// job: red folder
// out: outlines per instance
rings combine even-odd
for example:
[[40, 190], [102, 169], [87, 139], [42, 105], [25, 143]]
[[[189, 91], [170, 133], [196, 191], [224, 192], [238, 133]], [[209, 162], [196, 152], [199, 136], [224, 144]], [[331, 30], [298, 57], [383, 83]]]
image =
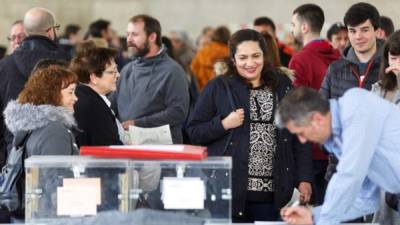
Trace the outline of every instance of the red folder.
[[123, 145], [121, 146], [82, 146], [80, 149], [80, 154], [106, 158], [120, 158], [141, 159], [164, 160], [201, 160], [207, 157], [207, 148], [202, 146], [184, 145]]

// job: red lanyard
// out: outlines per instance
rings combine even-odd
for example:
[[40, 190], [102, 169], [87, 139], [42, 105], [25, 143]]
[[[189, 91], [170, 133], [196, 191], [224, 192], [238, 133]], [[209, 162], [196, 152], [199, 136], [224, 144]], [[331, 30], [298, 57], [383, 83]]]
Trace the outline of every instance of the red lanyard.
[[371, 60], [370, 64], [369, 62], [367, 68], [365, 72], [365, 75], [362, 77], [358, 72], [356, 68], [352, 65], [350, 65], [351, 70], [356, 77], [357, 77], [358, 81], [358, 87], [361, 88], [363, 87], [363, 84], [365, 80], [366, 80], [368, 75], [370, 71], [370, 69], [373, 63], [373, 60]]

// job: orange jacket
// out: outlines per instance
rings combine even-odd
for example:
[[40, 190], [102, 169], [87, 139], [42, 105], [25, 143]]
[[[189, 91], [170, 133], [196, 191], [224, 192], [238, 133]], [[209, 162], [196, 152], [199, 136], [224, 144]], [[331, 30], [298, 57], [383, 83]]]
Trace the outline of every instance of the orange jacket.
[[215, 76], [214, 68], [213, 67], [216, 62], [225, 58], [228, 57], [229, 51], [228, 46], [222, 43], [216, 42], [212, 42], [207, 45], [198, 51], [192, 61], [191, 65], [191, 69], [194, 75], [196, 76], [200, 90], [202, 90], [209, 80], [213, 79]]

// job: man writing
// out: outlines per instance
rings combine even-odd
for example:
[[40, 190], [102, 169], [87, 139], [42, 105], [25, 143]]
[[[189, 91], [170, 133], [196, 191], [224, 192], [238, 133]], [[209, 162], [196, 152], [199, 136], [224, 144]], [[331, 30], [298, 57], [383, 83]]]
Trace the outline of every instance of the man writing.
[[[278, 117], [277, 122], [281, 127], [285, 127], [292, 133], [296, 134], [301, 142], [312, 141], [324, 145], [329, 152], [336, 155], [339, 159], [337, 170], [328, 185], [323, 205], [310, 210], [303, 207], [292, 207], [281, 210], [281, 214], [284, 220], [291, 224], [303, 224], [332, 225], [375, 212], [379, 206], [380, 190], [395, 193], [400, 197], [400, 163], [397, 159], [400, 155], [400, 120], [399, 116], [400, 110], [397, 106], [386, 101], [365, 90], [355, 88], [350, 90], [342, 97], [337, 100], [333, 99], [328, 101], [320, 94], [313, 90], [306, 88], [300, 88], [288, 94], [282, 101], [278, 109]], [[380, 109], [371, 111], [371, 106]]]

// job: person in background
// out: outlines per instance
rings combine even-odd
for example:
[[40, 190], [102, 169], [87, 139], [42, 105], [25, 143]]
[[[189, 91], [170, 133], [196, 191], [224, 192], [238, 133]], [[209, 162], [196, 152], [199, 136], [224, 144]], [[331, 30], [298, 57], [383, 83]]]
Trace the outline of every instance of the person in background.
[[64, 33], [61, 37], [58, 42], [59, 46], [65, 51], [72, 57], [74, 57], [76, 52], [76, 45], [82, 42], [83, 41], [83, 37], [81, 31], [81, 27], [78, 25], [74, 24], [70, 24], [66, 26]]
[[[293, 11], [292, 20], [292, 32], [296, 40], [303, 43], [303, 49], [297, 53], [293, 55], [289, 64], [289, 69], [294, 70], [295, 74], [294, 85], [295, 87], [304, 86], [319, 90], [329, 64], [340, 58], [340, 54], [339, 51], [333, 48], [328, 41], [324, 40], [320, 35], [321, 30], [324, 23], [324, 12], [318, 5], [312, 4], [305, 4], [298, 7]], [[313, 202], [317, 205], [322, 204], [327, 184], [325, 178], [326, 171], [328, 164], [328, 156], [322, 150], [318, 144], [312, 144], [314, 181], [313, 184]]]
[[197, 38], [196, 43], [196, 47], [197, 51], [198, 51], [207, 45], [211, 42], [212, 35], [214, 31], [214, 28], [210, 26], [207, 26], [203, 28], [201, 33], [199, 37]]
[[169, 125], [171, 130], [172, 140], [174, 144], [182, 143], [182, 125], [186, 119], [189, 107], [189, 100], [188, 85], [185, 72], [181, 66], [168, 56], [166, 49], [162, 44], [161, 39], [161, 26], [158, 20], [150, 16], [141, 14], [131, 18], [127, 27], [127, 45], [133, 49], [135, 55], [135, 59], [124, 67], [118, 80], [117, 89], [110, 97], [113, 108], [126, 130], [131, 125], [148, 128]]
[[212, 36], [211, 42], [197, 52], [197, 53], [194, 57], [190, 66], [191, 70], [197, 79], [200, 91], [204, 88], [208, 81], [215, 77], [215, 73], [213, 67], [216, 62], [220, 60], [224, 60], [228, 55], [228, 42], [230, 35], [229, 29], [225, 26], [220, 26], [215, 29]]
[[190, 67], [191, 62], [195, 54], [195, 51], [189, 38], [187, 33], [185, 31], [179, 30], [174, 30], [169, 33], [169, 39], [171, 40], [173, 48], [175, 53], [174, 53], [184, 67], [186, 68]]
[[395, 30], [395, 28], [392, 19], [386, 16], [380, 16], [380, 27], [377, 32], [377, 38], [380, 39], [386, 40]]
[[[52, 12], [44, 8], [36, 7], [26, 11], [24, 18], [24, 25], [27, 36], [16, 50], [11, 54], [7, 56], [0, 61], [0, 111], [3, 111], [7, 104], [11, 100], [15, 100], [23, 88], [37, 62], [43, 59], [60, 59], [68, 61], [70, 59], [69, 55], [59, 48], [55, 41], [57, 37], [57, 31], [60, 27], [56, 22], [55, 16]], [[13, 137], [4, 125], [3, 114], [0, 114], [0, 164], [3, 165], [7, 156], [8, 151], [11, 150]]]
[[[378, 81], [379, 71], [383, 49], [384, 42], [376, 37], [379, 26], [379, 13], [375, 6], [368, 3], [357, 3], [350, 7], [345, 14], [344, 19], [344, 23], [348, 30], [348, 34], [350, 45], [345, 49], [341, 58], [330, 65], [328, 69], [320, 89], [320, 93], [327, 99], [336, 99], [342, 96], [348, 90], [354, 87], [364, 88], [362, 89], [370, 90], [373, 84]], [[325, 178], [329, 180], [335, 172], [335, 169], [338, 162], [336, 157], [331, 153], [329, 156], [329, 164]]]
[[[376, 83], [372, 85], [371, 91], [381, 97], [395, 104], [400, 107], [400, 37], [400, 31], [396, 31], [389, 37], [384, 46], [380, 70], [379, 73], [380, 80]], [[395, 194], [387, 193], [382, 192], [381, 194], [380, 207], [379, 211], [374, 214], [373, 222], [378, 223], [381, 225], [395, 225], [400, 224], [400, 215], [396, 211], [398, 208], [399, 202]]]
[[291, 48], [279, 41], [276, 34], [276, 27], [274, 22], [270, 18], [266, 17], [259, 17], [254, 20], [253, 25], [255, 30], [261, 33], [267, 32], [274, 37], [275, 40], [277, 44], [279, 52], [280, 61], [283, 66], [287, 67], [294, 52]]
[[75, 111], [74, 115], [79, 127], [82, 131], [77, 136], [77, 142], [79, 146], [114, 145], [122, 145], [125, 139], [124, 130], [110, 107], [111, 103], [105, 96], [116, 89], [116, 85], [119, 74], [114, 58], [116, 54], [116, 50], [109, 48], [97, 48], [93, 42], [89, 41], [79, 45], [77, 55], [71, 60], [70, 69], [77, 74], [80, 82], [76, 89], [76, 93], [78, 100], [74, 106]]
[[349, 43], [348, 32], [346, 26], [339, 22], [335, 23], [328, 29], [327, 34], [327, 38], [331, 45], [336, 49], [337, 49], [342, 55], [345, 48], [348, 47]]
[[10, 34], [7, 38], [10, 44], [10, 49], [11, 49], [10, 53], [12, 53], [15, 49], [19, 47], [22, 42], [26, 37], [26, 34], [23, 22], [22, 20], [16, 20], [12, 25], [10, 32]]
[[311, 194], [312, 166], [310, 146], [300, 144], [295, 136], [291, 135], [287, 130], [277, 130], [274, 121], [274, 113], [278, 103], [292, 87], [290, 79], [285, 75], [274, 69], [267, 60], [267, 47], [263, 36], [255, 30], [249, 29], [244, 29], [233, 34], [229, 41], [229, 52], [228, 69], [225, 74], [217, 77], [209, 82], [197, 100], [194, 110], [190, 116], [187, 128], [187, 132], [193, 144], [207, 146], [209, 155], [214, 156], [231, 156], [233, 161], [232, 182], [232, 216], [234, 222], [274, 221], [279, 220], [279, 209], [289, 202], [295, 187], [299, 188], [301, 195], [301, 203], [309, 202]]

